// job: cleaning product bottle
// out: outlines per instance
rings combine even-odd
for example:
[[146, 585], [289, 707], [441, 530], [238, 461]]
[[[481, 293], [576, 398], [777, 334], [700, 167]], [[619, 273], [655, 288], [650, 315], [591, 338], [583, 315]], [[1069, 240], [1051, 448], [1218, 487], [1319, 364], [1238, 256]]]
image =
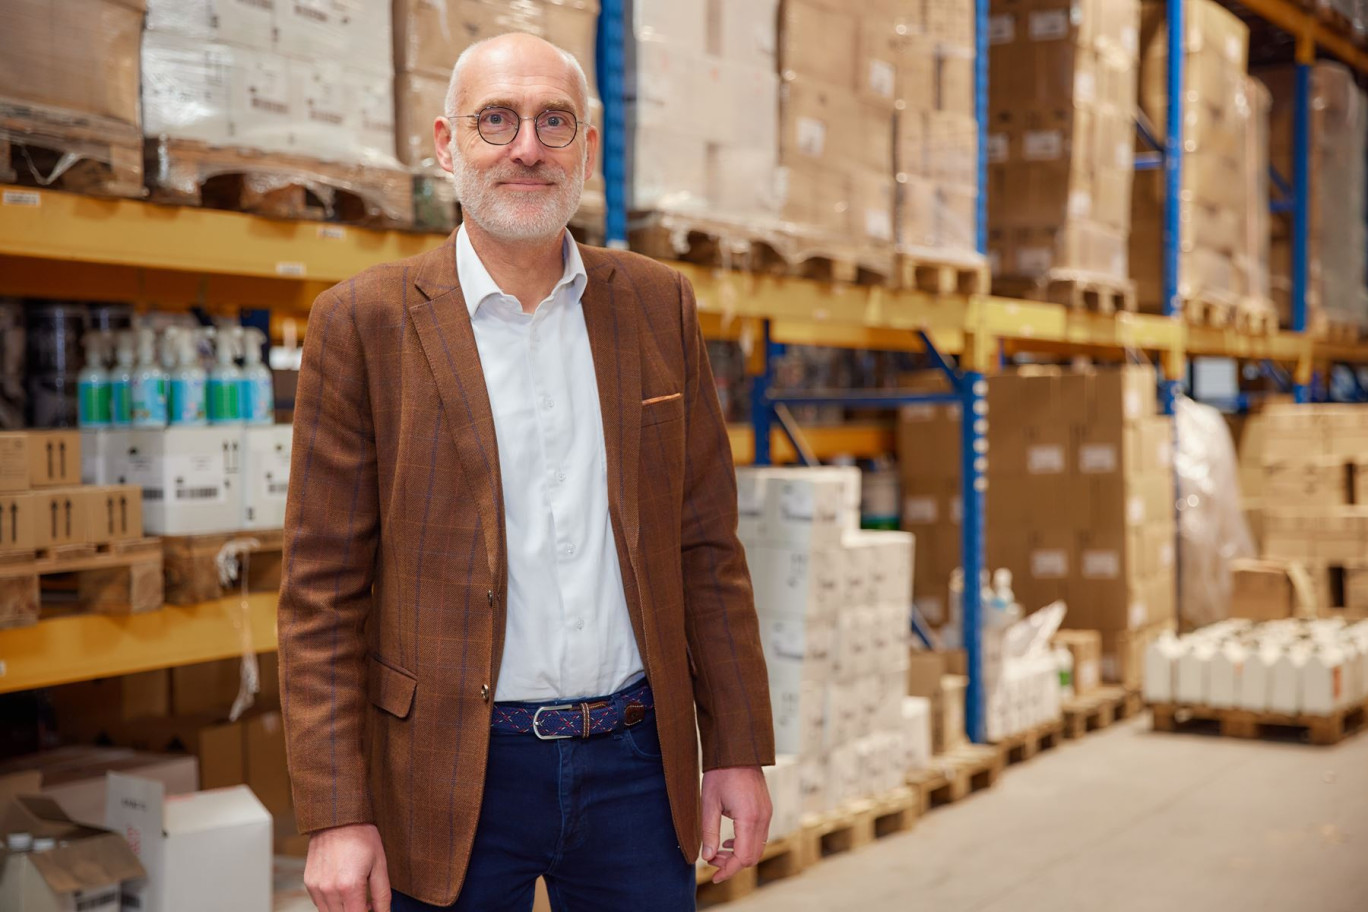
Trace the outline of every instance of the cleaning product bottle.
[[211, 425], [222, 425], [240, 423], [242, 419], [240, 408], [240, 391], [242, 375], [234, 360], [241, 345], [242, 329], [236, 327], [220, 330], [214, 335], [216, 362], [207, 379], [207, 404], [208, 420]]
[[1058, 674], [1059, 692], [1059, 698], [1066, 700], [1072, 699], [1076, 694], [1074, 678], [1074, 659], [1072, 651], [1061, 645], [1055, 645], [1052, 650], [1052, 659]]
[[103, 340], [98, 332], [88, 330], [81, 339], [85, 354], [84, 367], [78, 372], [78, 423], [83, 428], [107, 428], [110, 423], [110, 387], [109, 375], [104, 363]]
[[273, 378], [270, 370], [262, 361], [262, 351], [267, 338], [261, 330], [249, 327], [243, 331], [243, 350], [244, 362], [240, 387], [240, 412], [245, 423], [256, 425], [271, 425], [274, 421], [274, 403]]
[[942, 647], [946, 649], [955, 649], [960, 648], [962, 636], [964, 575], [962, 568], [957, 567], [952, 570], [949, 583], [948, 621], [941, 631]]
[[170, 375], [170, 425], [175, 426], [207, 426], [205, 387], [207, 378], [204, 368], [199, 364], [197, 342], [198, 332], [174, 327], [166, 330], [166, 348], [176, 354], [176, 366]]
[[994, 623], [1007, 624], [1020, 620], [1021, 613], [1020, 606], [1016, 603], [1012, 585], [1012, 572], [1006, 568], [999, 568], [993, 572], [991, 592], [985, 600], [985, 606], [991, 609]]
[[110, 426], [115, 427], [129, 427], [132, 422], [132, 384], [136, 354], [135, 345], [136, 341], [135, 334], [128, 331], [117, 333], [115, 345], [116, 363], [110, 372], [110, 389], [111, 411]]
[[168, 420], [168, 393], [167, 376], [157, 360], [155, 332], [149, 326], [136, 330], [137, 348], [137, 364], [131, 379], [131, 425], [136, 428], [165, 428]]

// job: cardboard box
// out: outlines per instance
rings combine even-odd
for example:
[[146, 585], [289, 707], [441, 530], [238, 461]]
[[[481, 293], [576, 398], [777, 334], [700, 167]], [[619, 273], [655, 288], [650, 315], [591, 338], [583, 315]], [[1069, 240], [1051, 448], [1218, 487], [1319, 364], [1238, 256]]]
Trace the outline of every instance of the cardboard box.
[[[0, 490], [19, 490], [81, 484], [81, 433], [77, 431], [40, 431], [0, 432], [0, 477], [7, 479]], [[26, 483], [20, 485], [18, 463], [26, 454], [28, 463]]]
[[839, 551], [834, 548], [807, 549], [799, 547], [782, 548], [748, 545], [747, 552], [757, 611], [766, 615], [817, 618], [832, 618], [837, 610], [843, 586], [839, 565]]
[[861, 26], [858, 18], [842, 7], [813, 0], [786, 0], [781, 7], [779, 23], [780, 72], [792, 72], [854, 93], [862, 80], [856, 79], [856, 61], [863, 61], [861, 54]]
[[258, 0], [148, 0], [145, 34], [166, 33], [176, 36], [195, 39], [200, 42], [224, 42], [261, 50], [272, 50], [275, 39], [275, 4]]
[[36, 838], [51, 838], [58, 847], [42, 852], [6, 853], [0, 861], [0, 907], [9, 912], [117, 912], [121, 907], [121, 889], [135, 879], [145, 877], [146, 871], [122, 835], [79, 825], [71, 820], [52, 799], [43, 796], [25, 795], [12, 797], [0, 816], [0, 838], [15, 833], [27, 833]]
[[1058, 630], [1052, 641], [1057, 646], [1063, 646], [1069, 650], [1073, 658], [1073, 682], [1075, 693], [1080, 696], [1085, 695], [1101, 685], [1101, 635], [1098, 631], [1086, 630]]
[[948, 673], [945, 653], [927, 651], [919, 648], [910, 648], [908, 653], [909, 659], [907, 677], [907, 696], [931, 698], [939, 694], [944, 676]]
[[125, 904], [151, 912], [175, 912], [186, 909], [223, 912], [270, 908], [272, 897], [272, 817], [246, 786], [199, 792], [167, 801], [161, 783], [110, 773], [107, 814], [111, 826], [128, 836], [146, 870], [147, 880], [125, 886]]
[[80, 511], [85, 521], [85, 540], [90, 543], [99, 544], [139, 539], [143, 537], [142, 489], [129, 485], [105, 485], [101, 486], [89, 486], [73, 489], [74, 493], [82, 500]]
[[1231, 563], [1232, 589], [1228, 616], [1260, 621], [1294, 617], [1295, 601], [1294, 589], [1285, 564], [1271, 561], [1238, 560]]
[[113, 455], [113, 475], [119, 483], [136, 485], [143, 490], [144, 530], [153, 535], [187, 535], [237, 531], [242, 524], [241, 455], [241, 432], [239, 428], [180, 428], [128, 432], [127, 449]]
[[170, 672], [163, 669], [140, 673], [67, 684], [49, 689], [49, 698], [57, 715], [58, 731], [68, 740], [92, 741], [97, 738], [105, 724], [149, 717], [165, 717], [171, 713], [171, 695]]
[[942, 753], [953, 749], [967, 742], [965, 723], [965, 694], [969, 678], [959, 675], [945, 675], [942, 681], [941, 695], [940, 744]]
[[70, 819], [86, 826], [105, 827], [106, 773], [113, 771], [155, 780], [163, 784], [168, 794], [175, 795], [193, 792], [198, 788], [198, 766], [194, 756], [142, 753], [123, 748], [69, 746], [8, 760], [0, 771], [30, 770], [39, 774], [42, 782], [41, 794], [55, 801]]
[[292, 428], [288, 425], [277, 425], [269, 427], [248, 427], [243, 430], [242, 457], [242, 484], [244, 511], [242, 529], [278, 529], [283, 527], [290, 470], [292, 439]]
[[30, 485], [30, 477], [29, 436], [23, 433], [0, 433], [0, 493], [21, 492], [27, 490]]
[[11, 550], [30, 551], [37, 547], [34, 519], [36, 504], [27, 493], [0, 494], [0, 551]]
[[79, 489], [54, 489], [34, 490], [21, 496], [25, 501], [31, 520], [33, 547], [40, 549], [85, 542], [86, 538], [86, 500]]
[[242, 659], [235, 658], [221, 661], [178, 666], [169, 670], [171, 689], [171, 713], [178, 716], [215, 715], [226, 718], [239, 693], [242, 677]]

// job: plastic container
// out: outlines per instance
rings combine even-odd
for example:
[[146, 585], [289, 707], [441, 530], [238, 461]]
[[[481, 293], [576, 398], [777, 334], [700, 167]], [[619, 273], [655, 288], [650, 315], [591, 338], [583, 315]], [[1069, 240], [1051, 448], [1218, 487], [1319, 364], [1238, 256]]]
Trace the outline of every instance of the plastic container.
[[198, 331], [187, 330], [171, 326], [164, 332], [164, 349], [174, 356], [176, 365], [170, 372], [168, 422], [170, 426], [191, 427], [208, 425], [206, 396], [207, 374], [198, 361], [197, 341]]
[[168, 378], [158, 362], [155, 341], [156, 337], [152, 329], [144, 327], [136, 331], [137, 349], [137, 364], [132, 374], [130, 393], [132, 427], [145, 429], [164, 428], [168, 423]]
[[126, 330], [115, 335], [115, 363], [109, 373], [110, 403], [110, 427], [129, 427], [132, 423], [132, 385], [136, 362], [136, 335]]
[[78, 375], [78, 423], [82, 428], [97, 429], [109, 428], [111, 421], [111, 399], [110, 376], [105, 366], [107, 338], [104, 334], [88, 330], [81, 341], [85, 353], [84, 364]]
[[240, 398], [242, 373], [234, 361], [241, 347], [242, 332], [240, 328], [218, 330], [214, 338], [216, 364], [207, 375], [206, 392], [206, 413], [209, 424], [219, 426], [241, 423]]
[[240, 384], [240, 410], [243, 421], [252, 425], [269, 425], [274, 423], [275, 412], [274, 391], [274, 379], [270, 370], [263, 362], [263, 348], [266, 343], [266, 336], [258, 328], [248, 328], [243, 331], [243, 354], [244, 362]]

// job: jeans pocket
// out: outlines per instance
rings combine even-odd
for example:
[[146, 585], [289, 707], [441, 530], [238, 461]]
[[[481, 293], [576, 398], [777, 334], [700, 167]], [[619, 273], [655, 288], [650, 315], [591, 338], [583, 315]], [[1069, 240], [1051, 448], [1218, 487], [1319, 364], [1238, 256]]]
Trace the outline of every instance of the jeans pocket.
[[659, 761], [662, 757], [662, 753], [654, 713], [647, 713], [646, 718], [641, 722], [624, 730], [624, 739], [634, 754], [644, 759]]

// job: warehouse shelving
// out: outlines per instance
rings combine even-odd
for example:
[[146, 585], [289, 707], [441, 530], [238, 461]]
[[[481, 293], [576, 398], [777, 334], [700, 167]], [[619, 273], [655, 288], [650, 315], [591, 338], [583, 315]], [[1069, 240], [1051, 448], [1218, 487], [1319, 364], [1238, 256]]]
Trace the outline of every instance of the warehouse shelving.
[[[996, 371], [1003, 352], [1088, 353], [1120, 358], [1137, 351], [1157, 360], [1171, 385], [1185, 375], [1189, 357], [1203, 355], [1275, 362], [1288, 370], [1303, 399], [1318, 366], [1333, 363], [1368, 364], [1368, 346], [1322, 342], [1298, 331], [1256, 335], [1188, 324], [1175, 315], [1176, 227], [1170, 224], [1165, 257], [1169, 315], [1101, 314], [985, 295], [933, 295], [866, 286], [850, 286], [676, 264], [694, 283], [706, 334], [749, 342], [756, 383], [754, 427], [730, 429], [737, 462], [791, 460], [798, 454], [773, 421], [773, 406], [783, 400], [764, 383], [778, 348], [789, 343], [925, 353], [954, 373], [956, 397], [967, 414], [983, 414], [985, 377]], [[269, 309], [275, 319], [304, 318], [316, 293], [370, 265], [412, 255], [442, 242], [440, 236], [266, 219], [232, 212], [160, 206], [139, 201], [93, 199], [52, 191], [0, 186], [0, 295], [131, 301], [155, 305]], [[241, 648], [228, 601], [121, 618], [97, 616], [54, 619], [32, 628], [0, 632], [0, 692], [233, 656]], [[625, 244], [626, 211], [623, 0], [603, 0], [600, 19], [599, 80], [605, 95], [604, 143], [609, 245]], [[1368, 56], [1326, 30], [1311, 14], [1281, 0], [1246, 0], [1242, 6], [1297, 35], [1299, 72], [1306, 73], [1318, 46], [1368, 74]], [[964, 566], [983, 568], [986, 422], [963, 422]], [[820, 459], [839, 454], [862, 456], [891, 450], [894, 433], [888, 424], [802, 429], [801, 436]], [[1292, 179], [1291, 207], [1300, 227], [1295, 239], [1296, 327], [1305, 328], [1306, 84], [1299, 77], [1298, 168]], [[968, 719], [971, 734], [981, 734], [983, 719], [977, 644], [978, 591], [972, 585], [965, 590], [966, 643], [971, 644]], [[251, 648], [275, 649], [273, 597], [251, 597]], [[977, 105], [986, 111], [988, 0], [978, 0]], [[1154, 164], [1166, 168], [1170, 193], [1176, 195], [1182, 136], [1166, 135]], [[1171, 54], [1171, 105], [1180, 98], [1182, 54]], [[1170, 27], [1182, 21], [1182, 0], [1169, 0]], [[984, 193], [980, 193], [980, 249], [984, 242]], [[987, 143], [980, 137], [980, 175], [984, 172]]]

